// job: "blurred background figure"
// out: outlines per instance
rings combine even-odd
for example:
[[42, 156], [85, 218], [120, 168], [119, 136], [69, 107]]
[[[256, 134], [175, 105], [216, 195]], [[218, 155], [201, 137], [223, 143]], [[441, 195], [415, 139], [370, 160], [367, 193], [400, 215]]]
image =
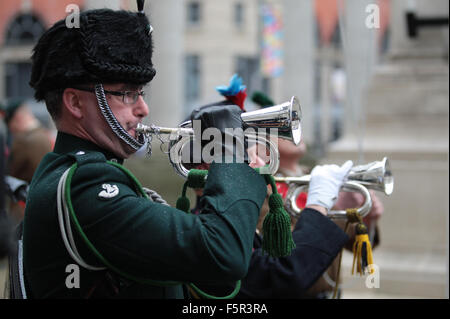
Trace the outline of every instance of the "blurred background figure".
[[11, 137], [10, 153], [7, 165], [7, 170], [8, 174], [15, 177], [30, 183], [34, 172], [39, 163], [44, 155], [53, 149], [54, 138], [51, 131], [42, 125], [33, 113], [25, 100], [14, 100], [7, 104], [5, 120]]
[[[33, 113], [26, 100], [22, 99], [13, 99], [4, 103], [4, 120], [7, 126], [8, 132], [8, 143], [9, 148], [6, 163], [6, 174], [29, 184], [37, 167], [45, 154], [52, 151], [53, 147], [54, 139], [50, 130], [43, 126]], [[15, 221], [22, 221], [25, 204], [22, 199], [17, 201], [13, 198], [8, 206], [9, 212]]]
[[[5, 201], [6, 197], [5, 183], [0, 183], [0, 264], [2, 259], [6, 257], [11, 250], [13, 246], [12, 234], [13, 232], [13, 224], [8, 215], [6, 209]], [[5, 143], [4, 132], [0, 131], [0, 155], [3, 155], [5, 152]], [[5, 156], [0, 156], [0, 181], [4, 181], [4, 168]]]

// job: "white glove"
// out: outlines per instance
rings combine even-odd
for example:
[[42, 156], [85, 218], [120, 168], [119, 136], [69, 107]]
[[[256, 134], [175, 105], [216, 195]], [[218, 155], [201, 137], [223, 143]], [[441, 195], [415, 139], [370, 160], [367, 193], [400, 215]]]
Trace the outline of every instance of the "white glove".
[[324, 207], [329, 211], [333, 206], [337, 199], [341, 187], [348, 175], [353, 165], [353, 163], [350, 159], [341, 166], [335, 165], [327, 165], [317, 166], [312, 170], [306, 206], [313, 205], [318, 205]]

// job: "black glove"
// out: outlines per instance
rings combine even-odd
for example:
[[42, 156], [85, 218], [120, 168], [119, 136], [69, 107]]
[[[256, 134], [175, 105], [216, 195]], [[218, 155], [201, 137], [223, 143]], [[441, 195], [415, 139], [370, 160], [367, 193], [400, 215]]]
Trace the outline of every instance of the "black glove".
[[[199, 150], [201, 146], [202, 154], [201, 160], [205, 163], [218, 162], [248, 163], [247, 146], [243, 133], [243, 123], [241, 117], [242, 110], [236, 105], [216, 105], [207, 106], [194, 110], [191, 114], [191, 118], [195, 134], [195, 139], [194, 143], [199, 143], [195, 149]], [[203, 132], [211, 127], [214, 130], [207, 130], [218, 134], [210, 136], [206, 135], [204, 140], [201, 139]], [[200, 125], [202, 130], [195, 129]], [[194, 123], [198, 119], [200, 123]], [[239, 128], [242, 130], [234, 130]], [[221, 153], [216, 151], [221, 150]]]

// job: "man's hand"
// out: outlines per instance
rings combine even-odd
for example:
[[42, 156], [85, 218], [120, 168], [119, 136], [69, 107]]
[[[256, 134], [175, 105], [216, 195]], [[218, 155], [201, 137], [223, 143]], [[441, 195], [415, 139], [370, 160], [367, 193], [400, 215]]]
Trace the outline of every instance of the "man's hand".
[[335, 165], [326, 165], [316, 166], [311, 173], [311, 179], [309, 185], [308, 197], [306, 205], [307, 208], [312, 208], [317, 210], [318, 206], [325, 209], [325, 214], [323, 209], [318, 210], [325, 215], [327, 211], [329, 211], [337, 199], [340, 189], [347, 177], [353, 165], [353, 161], [348, 161], [341, 166]]
[[249, 167], [256, 168], [262, 167], [266, 165], [269, 159], [269, 158], [266, 153], [267, 151], [265, 146], [260, 146], [262, 145], [257, 143], [249, 147], [248, 147], [247, 151], [250, 161]]
[[[248, 163], [248, 156], [246, 150], [247, 146], [244, 139], [243, 130], [243, 122], [240, 116], [242, 111], [237, 105], [213, 105], [212, 106], [204, 107], [198, 110], [194, 110], [191, 115], [191, 120], [193, 121], [197, 120], [201, 121], [201, 132], [199, 132], [195, 132], [196, 136], [196, 141], [200, 139], [201, 141], [202, 157], [202, 162], [211, 163], [213, 158], [216, 161], [222, 161], [222, 159], [232, 157], [234, 162], [243, 163]], [[211, 128], [217, 129], [220, 133], [222, 138], [221, 140], [211, 139], [205, 140], [201, 139], [204, 131]], [[218, 150], [222, 150], [222, 155], [208, 152], [203, 153], [203, 148], [206, 146], [210, 147], [209, 149], [214, 151]], [[234, 129], [241, 129], [241, 135], [235, 134]], [[214, 141], [213, 145], [209, 145], [210, 141]], [[210, 159], [205, 157], [211, 155]], [[221, 144], [219, 145], [214, 145], [215, 143]]]
[[240, 116], [242, 111], [238, 106], [234, 105], [214, 105], [194, 110], [191, 114], [191, 120], [201, 120], [202, 130], [203, 132], [205, 129], [213, 127], [219, 129], [223, 133], [225, 132], [225, 128], [242, 128], [243, 124], [242, 120]]

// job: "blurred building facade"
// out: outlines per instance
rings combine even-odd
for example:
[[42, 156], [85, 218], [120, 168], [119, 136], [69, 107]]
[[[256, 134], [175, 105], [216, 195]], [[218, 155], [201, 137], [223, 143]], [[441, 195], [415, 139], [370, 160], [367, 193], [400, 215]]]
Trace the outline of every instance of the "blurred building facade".
[[[329, 141], [337, 139], [342, 135], [344, 128], [345, 73], [338, 14], [338, 1], [252, 0], [221, 1], [217, 0], [148, 0], [145, 7], [155, 31], [154, 36], [155, 48], [154, 63], [157, 69], [157, 78], [149, 85], [147, 101], [151, 107], [150, 120], [174, 127], [196, 106], [220, 99], [214, 88], [218, 85], [226, 84], [235, 72], [243, 78], [249, 96], [258, 89], [267, 93], [278, 103], [288, 101], [293, 94], [299, 97], [303, 108], [305, 140], [313, 147], [313, 151], [322, 156]], [[135, 10], [136, 6], [135, 0], [20, 0], [0, 3], [0, 100], [18, 96], [32, 97], [33, 91], [28, 85], [31, 66], [29, 59], [34, 44], [44, 30], [60, 19], [71, 13], [68, 6], [77, 5], [82, 10], [105, 7]], [[248, 98], [246, 109], [250, 110], [255, 107]], [[377, 0], [382, 3], [388, 0]]]
[[[366, 79], [359, 78], [364, 72], [347, 72], [348, 80], [347, 94], [354, 97], [347, 100], [348, 127], [341, 139], [330, 145], [325, 161], [335, 163], [350, 159], [367, 162], [379, 160], [385, 155], [390, 159], [395, 181], [394, 193], [389, 197], [379, 195], [385, 206], [385, 213], [380, 222], [380, 228], [382, 245], [375, 251], [374, 260], [380, 271], [380, 289], [374, 292], [434, 298], [448, 298], [449, 204], [448, 196], [449, 186], [448, 162], [449, 122], [449, 94], [448, 25], [449, 1], [411, 1], [393, 0], [390, 5], [391, 33], [387, 50], [372, 66]], [[358, 69], [357, 53], [364, 47], [367, 34], [352, 32], [348, 23], [347, 71], [353, 66]], [[443, 24], [425, 25], [418, 28], [415, 36], [411, 36], [412, 25], [407, 23], [407, 17], [412, 14], [423, 20], [433, 21], [446, 20]], [[361, 18], [361, 11], [352, 9], [347, 18], [356, 21]], [[358, 121], [352, 120], [350, 112], [356, 110], [355, 105], [359, 105]], [[352, 89], [362, 84], [361, 91], [355, 93]], [[361, 285], [360, 292], [368, 289]]]
[[2, 1], [0, 4], [0, 101], [12, 98], [25, 98], [35, 114], [46, 127], [53, 128], [51, 121], [42, 103], [35, 103], [33, 96], [33, 91], [29, 84], [31, 69], [31, 63], [30, 58], [32, 53], [32, 49], [43, 32], [57, 21], [64, 18], [71, 12], [68, 8], [75, 5], [81, 10], [92, 8], [107, 6], [114, 8], [119, 8], [123, 3], [118, 0], [105, 1], [93, 0], [22, 0], [20, 1]]
[[31, 70], [30, 58], [32, 49], [37, 40], [46, 29], [55, 22], [65, 16], [65, 8], [69, 3], [80, 4], [83, 1], [51, 1], [39, 0], [33, 1], [30, 0], [26, 1], [2, 1], [0, 5], [0, 98], [27, 97], [32, 97], [33, 93], [28, 84]]

